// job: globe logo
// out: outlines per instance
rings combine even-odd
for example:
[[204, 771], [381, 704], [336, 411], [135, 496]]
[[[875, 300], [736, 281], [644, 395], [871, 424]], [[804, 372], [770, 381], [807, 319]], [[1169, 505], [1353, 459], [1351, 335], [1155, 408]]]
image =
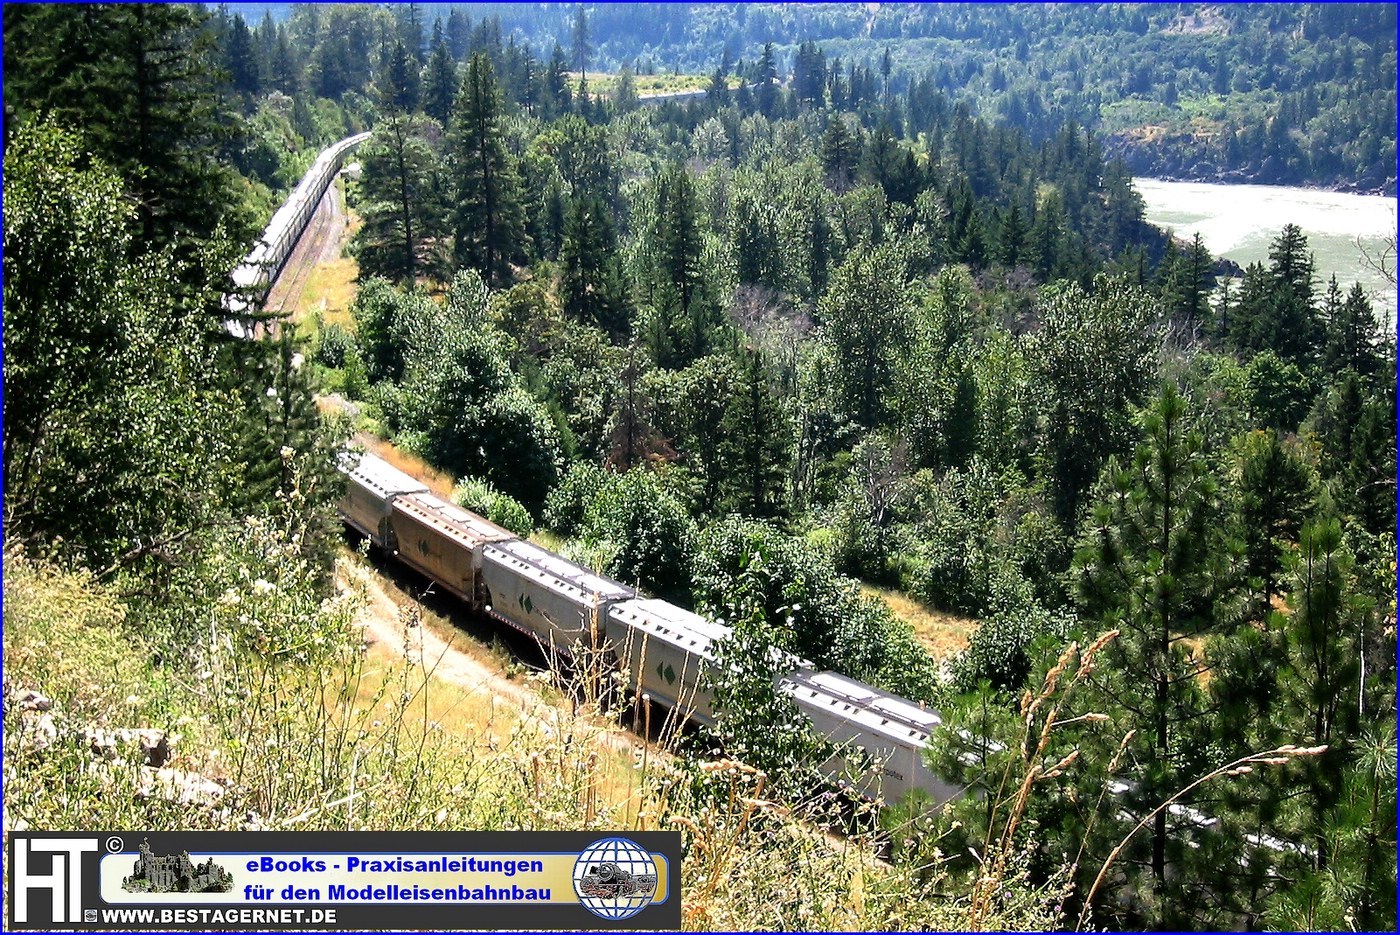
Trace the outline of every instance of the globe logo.
[[650, 853], [627, 838], [615, 837], [597, 841], [582, 851], [573, 868], [572, 877], [575, 890], [581, 902], [590, 912], [604, 919], [621, 920], [633, 917], [653, 902], [657, 884], [656, 867]]

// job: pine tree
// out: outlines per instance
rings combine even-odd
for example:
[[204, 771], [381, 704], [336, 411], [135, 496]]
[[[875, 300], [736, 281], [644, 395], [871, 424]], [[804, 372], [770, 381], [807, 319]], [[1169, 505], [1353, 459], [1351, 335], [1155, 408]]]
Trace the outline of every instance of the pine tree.
[[770, 368], [759, 350], [751, 346], [743, 352], [737, 377], [720, 427], [721, 441], [720, 453], [725, 469], [725, 503], [730, 510], [754, 517], [781, 516], [786, 511], [785, 498], [793, 451], [793, 428], [787, 410], [772, 392]]
[[1238, 511], [1240, 534], [1245, 546], [1247, 573], [1263, 582], [1259, 608], [1266, 614], [1279, 588], [1279, 578], [1285, 559], [1296, 543], [1299, 530], [1312, 505], [1315, 480], [1312, 470], [1293, 446], [1284, 446], [1276, 430], [1251, 432], [1243, 441], [1238, 462]]
[[683, 166], [674, 163], [660, 172], [655, 184], [655, 210], [650, 223], [652, 247], [650, 275], [643, 280], [652, 304], [660, 313], [668, 333], [668, 343], [677, 358], [674, 362], [683, 365], [708, 352], [711, 331], [715, 324], [713, 308], [705, 289], [699, 207], [694, 183]]
[[1367, 607], [1354, 592], [1353, 557], [1343, 544], [1341, 521], [1331, 517], [1306, 524], [1301, 531], [1294, 563], [1293, 612], [1283, 624], [1289, 672], [1281, 680], [1284, 721], [1306, 732], [1306, 745], [1327, 745], [1328, 751], [1308, 762], [1307, 784], [1310, 801], [1302, 823], [1311, 839], [1313, 868], [1323, 870], [1333, 849], [1328, 840], [1328, 821], [1341, 798], [1345, 763], [1354, 753], [1346, 742], [1358, 732], [1359, 707], [1351, 700], [1357, 697], [1359, 666], [1358, 637]]
[[574, 70], [580, 73], [581, 77], [586, 79], [586, 73], [592, 58], [593, 50], [587, 18], [583, 5], [579, 4], [576, 9], [571, 35], [572, 41], [572, 62]]
[[1187, 328], [1195, 329], [1205, 324], [1208, 310], [1208, 297], [1216, 286], [1212, 259], [1198, 232], [1184, 251], [1178, 251], [1173, 243], [1169, 243], [1167, 255], [1161, 266], [1161, 299], [1164, 313]]
[[1006, 267], [1013, 267], [1019, 264], [1026, 249], [1028, 234], [1018, 205], [1014, 202], [1000, 223], [996, 255], [997, 262]]
[[568, 64], [564, 51], [560, 45], [556, 43], [553, 48], [551, 58], [545, 73], [545, 93], [542, 119], [551, 119], [569, 111], [573, 99], [568, 84]]
[[210, 239], [221, 226], [238, 240], [253, 239], [253, 219], [241, 211], [232, 171], [220, 163], [220, 151], [237, 136], [237, 127], [217, 105], [215, 74], [216, 54], [206, 12], [192, 5], [142, 4], [82, 5], [48, 4], [6, 7], [4, 19], [6, 103], [16, 103], [21, 118], [43, 111], [63, 125], [82, 127], [91, 152], [122, 175], [137, 207], [141, 233], [134, 246], [179, 244], [186, 259], [194, 242]]
[[[1325, 361], [1327, 368], [1334, 372], [1341, 368], [1349, 368], [1366, 377], [1380, 370], [1382, 362], [1378, 348], [1377, 323], [1375, 314], [1360, 282], [1354, 284], [1334, 314], [1325, 316], [1327, 328], [1327, 346]], [[1334, 275], [1331, 286], [1337, 285]]]
[[432, 121], [395, 114], [382, 121], [374, 137], [360, 152], [363, 169], [361, 188], [364, 203], [360, 211], [365, 223], [355, 237], [362, 276], [382, 276], [412, 285], [423, 271], [441, 280], [447, 279], [448, 265], [445, 249], [449, 226], [446, 173], [441, 156], [434, 147], [440, 129]]
[[848, 190], [853, 182], [855, 169], [857, 161], [851, 136], [843, 120], [836, 116], [829, 118], [822, 140], [821, 151], [821, 160], [827, 182], [837, 193], [843, 193]]
[[757, 66], [755, 80], [758, 86], [755, 95], [757, 106], [760, 113], [769, 117], [773, 116], [778, 94], [776, 63], [773, 42], [766, 42]]
[[[1190, 430], [1185, 401], [1169, 383], [1141, 419], [1144, 437], [1128, 467], [1112, 459], [1104, 474], [1104, 486], [1072, 564], [1079, 602], [1085, 617], [1121, 632], [1104, 650], [1089, 686], [1099, 699], [1091, 710], [1123, 713], [1117, 730], [1137, 729], [1126, 761], [1141, 764], [1120, 804], [1134, 821], [1206, 771], [1207, 746], [1200, 743], [1206, 710], [1198, 679], [1202, 665], [1187, 649], [1186, 642], [1212, 631], [1216, 584], [1211, 569], [1212, 545], [1208, 531], [1219, 521], [1216, 486], [1208, 468], [1199, 434]], [[1149, 859], [1160, 924], [1168, 922], [1171, 906], [1161, 900], [1169, 883], [1169, 854], [1186, 852], [1173, 816], [1164, 808], [1151, 821]]]
[[[456, 66], [451, 56], [444, 38], [439, 34], [435, 39], [423, 81], [423, 110], [445, 127], [449, 126], [458, 85]], [[435, 33], [439, 32], [435, 26]]]
[[624, 114], [634, 110], [638, 107], [639, 103], [634, 76], [630, 66], [624, 65], [620, 72], [614, 100], [615, 113]]
[[616, 246], [616, 237], [604, 205], [597, 196], [583, 195], [571, 201], [566, 218], [560, 255], [561, 275], [560, 292], [564, 312], [569, 318], [602, 328], [616, 341], [626, 336], [630, 326], [628, 292]]
[[478, 269], [493, 285], [511, 282], [511, 261], [522, 260], [528, 246], [516, 172], [504, 145], [500, 123], [500, 98], [489, 56], [477, 52], [470, 61], [457, 102], [452, 139], [453, 171], [456, 180], [455, 259], [457, 266]]
[[252, 35], [242, 14], [235, 14], [232, 19], [226, 41], [225, 53], [231, 87], [236, 93], [256, 97], [261, 91], [263, 69]]
[[419, 109], [421, 94], [421, 77], [419, 64], [401, 38], [383, 51], [387, 66], [381, 79], [380, 98], [388, 110], [405, 113], [411, 113]]

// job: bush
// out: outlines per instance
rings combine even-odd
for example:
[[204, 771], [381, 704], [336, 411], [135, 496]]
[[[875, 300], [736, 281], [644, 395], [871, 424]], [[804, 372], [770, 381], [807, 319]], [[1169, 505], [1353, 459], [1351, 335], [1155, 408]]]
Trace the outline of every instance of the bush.
[[816, 666], [834, 670], [919, 701], [933, 701], [935, 663], [900, 620], [879, 600], [862, 594], [856, 581], [837, 574], [829, 558], [803, 540], [786, 535], [771, 525], [732, 517], [709, 527], [701, 538], [692, 578], [696, 602], [710, 613], [723, 615], [727, 607], [736, 606], [735, 584], [757, 560], [765, 571], [761, 578], [750, 577], [750, 587], [761, 581], [764, 591], [746, 600], [761, 600], [763, 618], [771, 622], [783, 648], [811, 660]]
[[606, 478], [602, 487], [592, 498], [585, 512], [580, 535], [587, 541], [611, 543], [614, 548], [605, 572], [625, 582], [639, 583], [661, 596], [676, 597], [686, 594], [695, 537], [695, 527], [684, 506], [649, 469], [637, 468], [624, 474]]
[[355, 352], [354, 339], [347, 330], [338, 324], [332, 323], [323, 326], [319, 333], [313, 357], [315, 362], [332, 369], [342, 369], [351, 355]]
[[[954, 685], [960, 691], [971, 691], [984, 679], [999, 691], [1014, 692], [1022, 688], [1037, 659], [1061, 647], [1070, 630], [1071, 621], [1033, 604], [1019, 609], [995, 614], [987, 618], [971, 636], [968, 647], [954, 659], [952, 666]], [[1036, 647], [1043, 642], [1046, 648], [1043, 654]]]
[[453, 502], [462, 507], [482, 515], [491, 521], [523, 537], [528, 535], [534, 530], [534, 520], [529, 510], [512, 497], [496, 490], [488, 481], [477, 478], [464, 478], [455, 488], [452, 495]]
[[546, 499], [543, 515], [546, 526], [564, 536], [569, 537], [578, 535], [583, 525], [585, 514], [589, 506], [607, 482], [606, 474], [597, 465], [586, 462], [577, 462], [570, 465], [562, 481], [551, 490]]

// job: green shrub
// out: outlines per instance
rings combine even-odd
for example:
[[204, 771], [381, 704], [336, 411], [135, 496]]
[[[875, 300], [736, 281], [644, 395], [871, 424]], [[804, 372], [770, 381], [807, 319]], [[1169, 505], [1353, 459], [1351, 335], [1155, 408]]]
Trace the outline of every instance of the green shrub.
[[[1001, 612], [986, 618], [970, 637], [968, 647], [954, 659], [952, 666], [954, 685], [959, 691], [971, 691], [984, 680], [1000, 691], [1015, 692], [1022, 688], [1037, 659], [1061, 646], [1069, 633], [1071, 621], [1063, 616], [1054, 614], [1033, 603], [1015, 610]], [[1036, 648], [1043, 645], [1045, 653]]]
[[605, 485], [607, 478], [601, 468], [589, 462], [577, 462], [570, 465], [562, 480], [549, 493], [546, 499], [543, 516], [546, 526], [564, 536], [577, 536], [583, 525], [585, 514], [589, 506]]
[[534, 520], [528, 509], [513, 498], [496, 490], [489, 482], [483, 479], [470, 477], [462, 480], [453, 491], [452, 499], [457, 505], [482, 515], [491, 521], [521, 536], [527, 536], [534, 530]]
[[641, 584], [658, 595], [669, 597], [683, 597], [688, 589], [691, 557], [694, 550], [695, 526], [682, 503], [667, 490], [659, 478], [646, 468], [636, 468], [626, 473], [608, 478], [587, 507], [580, 533], [585, 540], [612, 543], [614, 547], [605, 572], [625, 582]]
[[328, 368], [339, 369], [345, 367], [348, 358], [354, 351], [354, 337], [339, 324], [332, 323], [323, 326], [319, 332], [313, 358], [318, 363]]

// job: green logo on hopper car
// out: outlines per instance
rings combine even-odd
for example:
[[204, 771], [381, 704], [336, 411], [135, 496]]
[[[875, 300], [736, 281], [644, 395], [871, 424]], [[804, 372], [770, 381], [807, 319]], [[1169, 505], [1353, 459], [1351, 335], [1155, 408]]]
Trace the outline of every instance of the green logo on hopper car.
[[533, 603], [529, 596], [522, 593], [519, 599], [519, 603], [526, 613], [533, 613]]
[[659, 663], [656, 670], [659, 677], [664, 678], [668, 684], [674, 684], [676, 679], [675, 671], [669, 663]]

